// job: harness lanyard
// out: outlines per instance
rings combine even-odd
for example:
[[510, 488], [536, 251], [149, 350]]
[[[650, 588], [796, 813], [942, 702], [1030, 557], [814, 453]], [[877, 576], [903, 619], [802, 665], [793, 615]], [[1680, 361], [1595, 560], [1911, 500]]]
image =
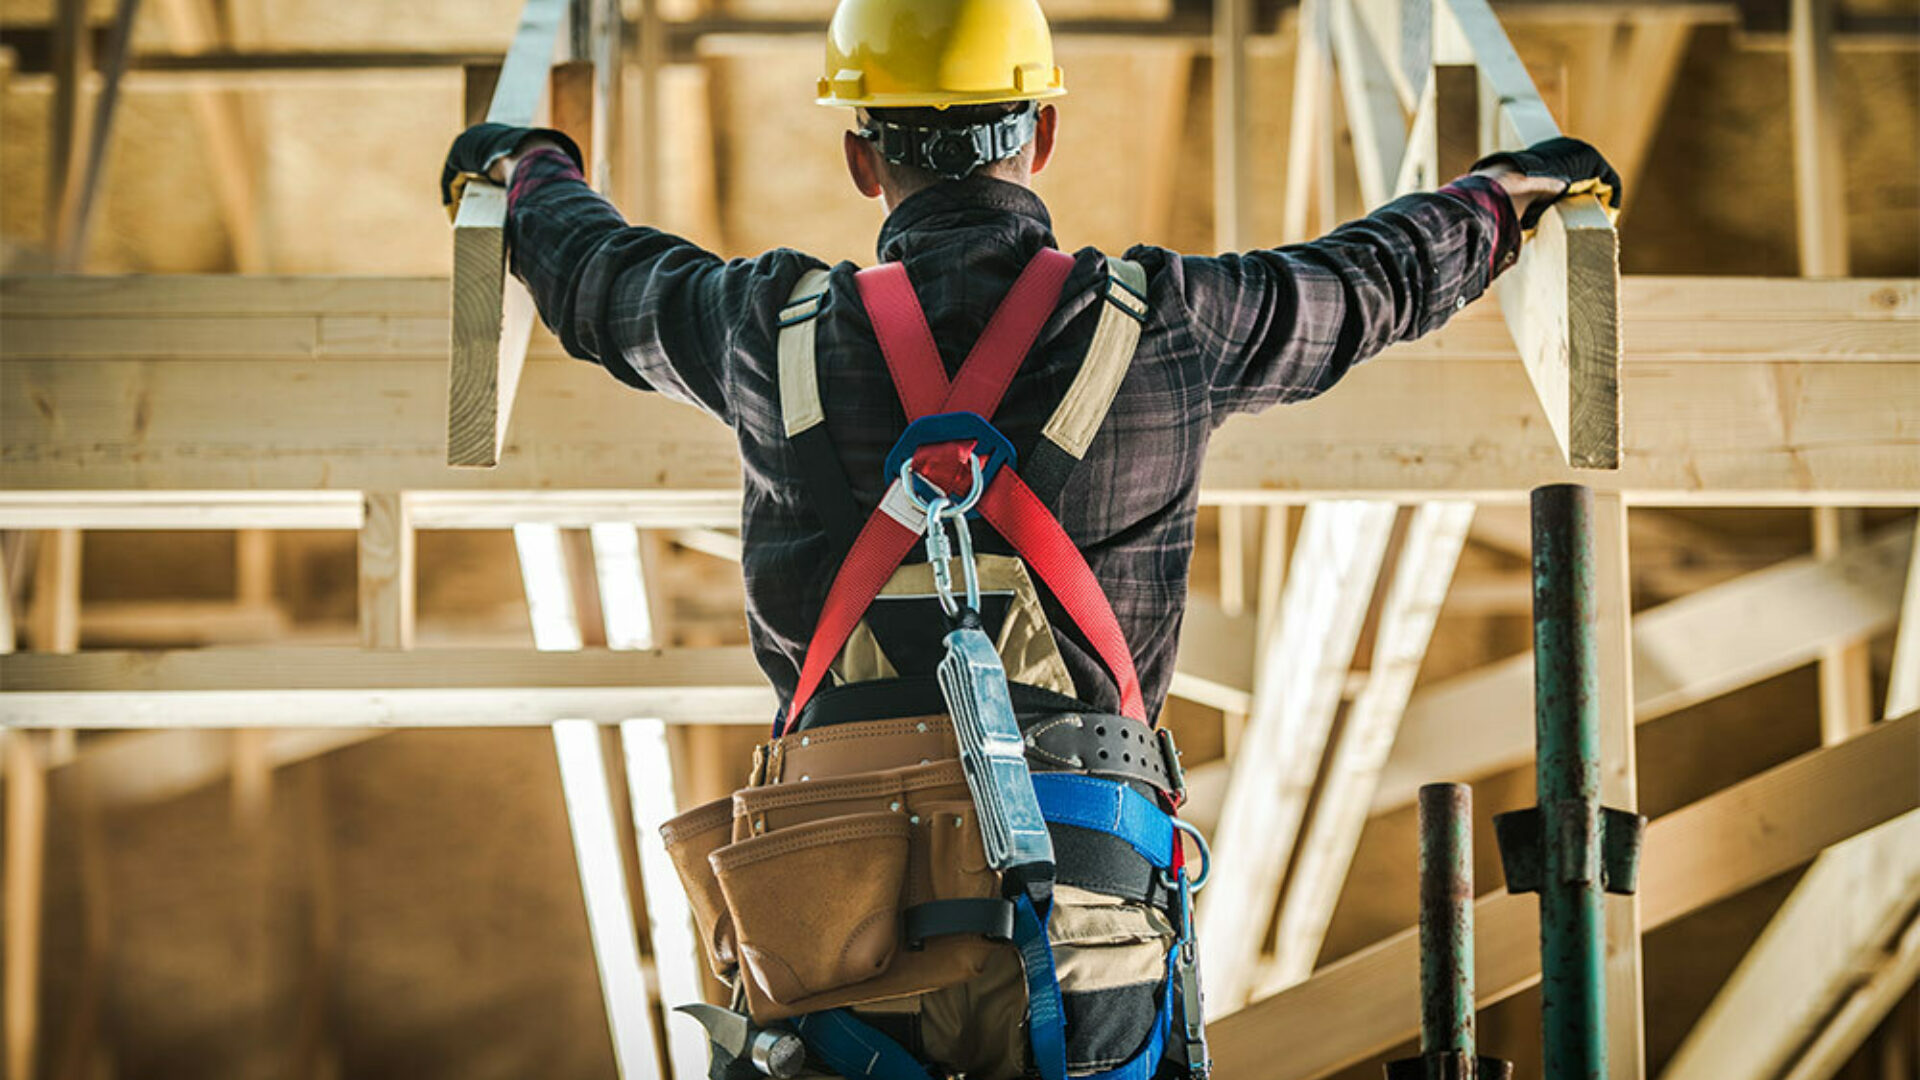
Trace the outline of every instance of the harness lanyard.
[[[990, 416], [1054, 308], [1073, 264], [1072, 257], [1049, 247], [1035, 255], [995, 314], [951, 384], [904, 269], [895, 262], [861, 271], [856, 280], [908, 419], [913, 422], [942, 409]], [[1122, 714], [1146, 722], [1144, 701], [1130, 649], [1111, 607], [1080, 552], [1054, 516], [1011, 468], [997, 470], [979, 499], [979, 512], [1019, 553], [1053, 593], [1116, 679]], [[925, 514], [916, 510], [905, 487], [896, 480], [866, 522], [836, 574], [809, 645], [787, 716], [774, 728], [777, 737], [798, 715], [824, 680], [840, 650], [867, 609], [926, 528]], [[913, 456], [916, 473], [951, 491], [968, 480], [973, 446], [963, 441], [920, 447]]]

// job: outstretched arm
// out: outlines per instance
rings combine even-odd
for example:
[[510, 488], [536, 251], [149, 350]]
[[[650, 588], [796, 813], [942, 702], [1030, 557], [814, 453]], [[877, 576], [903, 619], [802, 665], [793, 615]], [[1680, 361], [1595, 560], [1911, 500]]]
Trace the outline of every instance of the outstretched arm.
[[582, 179], [576, 153], [552, 132], [521, 128], [487, 140], [471, 139], [472, 129], [449, 156], [449, 170], [480, 176], [509, 188], [506, 234], [512, 272], [529, 287], [543, 319], [571, 355], [598, 362], [623, 383], [689, 402], [730, 423], [729, 362], [738, 329], [750, 311], [775, 309], [809, 262], [789, 253], [754, 261], [725, 261], [696, 244], [658, 229], [632, 225]]
[[1217, 417], [1310, 398], [1333, 386], [1351, 367], [1391, 345], [1430, 333], [1483, 293], [1517, 257], [1524, 233], [1553, 202], [1571, 190], [1595, 190], [1604, 185], [1614, 206], [1618, 206], [1618, 179], [1595, 150], [1572, 139], [1556, 139], [1523, 153], [1495, 155], [1438, 192], [1405, 196], [1312, 242], [1243, 254], [1182, 258], [1177, 263], [1200, 349], [1213, 360], [1212, 400]]

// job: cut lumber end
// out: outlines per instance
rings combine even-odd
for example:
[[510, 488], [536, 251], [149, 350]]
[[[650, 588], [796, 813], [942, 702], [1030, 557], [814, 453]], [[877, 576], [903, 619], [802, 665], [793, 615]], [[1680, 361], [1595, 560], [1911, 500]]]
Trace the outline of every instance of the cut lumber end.
[[1569, 372], [1568, 464], [1574, 468], [1614, 470], [1620, 467], [1622, 432], [1621, 427], [1620, 368], [1622, 362], [1619, 235], [1596, 197], [1582, 196], [1559, 206], [1566, 236]]
[[471, 184], [463, 198], [455, 229], [452, 289], [448, 429], [448, 464], [456, 466], [494, 467], [504, 440], [504, 417], [501, 405], [505, 260], [504, 241], [505, 191]]

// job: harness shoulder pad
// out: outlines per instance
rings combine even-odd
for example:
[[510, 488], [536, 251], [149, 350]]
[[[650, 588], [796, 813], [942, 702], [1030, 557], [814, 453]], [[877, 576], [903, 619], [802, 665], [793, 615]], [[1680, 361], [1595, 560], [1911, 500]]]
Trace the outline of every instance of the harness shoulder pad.
[[792, 437], [823, 422], [824, 416], [816, 370], [815, 329], [813, 323], [827, 303], [829, 273], [825, 268], [807, 270], [799, 279], [778, 315], [778, 375], [783, 422], [787, 436]]

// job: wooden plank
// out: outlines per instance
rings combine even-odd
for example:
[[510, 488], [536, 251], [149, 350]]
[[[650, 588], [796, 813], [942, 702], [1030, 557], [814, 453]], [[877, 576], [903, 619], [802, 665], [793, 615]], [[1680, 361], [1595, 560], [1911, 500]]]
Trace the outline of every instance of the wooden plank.
[[585, 720], [562, 720], [553, 725], [556, 753], [581, 882], [582, 892], [605, 1005], [615, 1060], [621, 1080], [656, 1080], [663, 1075], [655, 1052], [650, 1022], [651, 1007], [642, 971], [599, 727]]
[[1644, 10], [1627, 18], [1631, 33], [1618, 73], [1611, 76], [1609, 84], [1612, 93], [1599, 99], [1607, 105], [1606, 143], [1609, 158], [1619, 173], [1628, 196], [1622, 207], [1623, 213], [1632, 205], [1644, 173], [1644, 165], [1665, 114], [1675, 80], [1690, 44], [1696, 19], [1683, 14]]
[[[448, 473], [437, 432], [444, 361], [263, 364], [0, 362], [0, 483], [15, 491], [269, 489], [602, 489], [720, 494], [738, 490], [737, 446], [725, 429], [683, 405], [609, 388], [604, 373], [576, 363], [533, 364], [520, 409], [523, 431], [491, 474]], [[1621, 471], [1595, 487], [1626, 492], [1635, 503], [1910, 505], [1920, 484], [1920, 438], [1903, 419], [1920, 410], [1920, 365], [1802, 363], [1708, 364], [1648, 361], [1628, 373], [1637, 397], [1634, 451]], [[1212, 500], [1332, 497], [1519, 499], [1536, 483], [1572, 478], [1538, 423], [1538, 403], [1511, 361], [1454, 361], [1412, 349], [1388, 354], [1354, 371], [1338, 393], [1267, 415], [1232, 419], [1212, 442], [1201, 485]], [[213, 409], [204, 388], [217, 379], [237, 401], [303, 400], [297, 417], [265, 410]]]
[[[1581, 196], [1562, 200], [1543, 217], [1534, 238], [1497, 286], [1512, 335], [1567, 463], [1578, 469], [1617, 469], [1621, 462], [1620, 397], [1620, 282], [1617, 235], [1596, 198]], [[1494, 122], [1483, 129], [1483, 150], [1516, 149], [1561, 134], [1486, 0], [1443, 0], [1468, 45], [1483, 80], [1482, 98], [1494, 112]]]
[[1353, 3], [1334, 3], [1332, 14], [1332, 39], [1348, 125], [1352, 133], [1355, 162], [1363, 200], [1371, 210], [1392, 199], [1403, 158], [1410, 150], [1407, 128], [1386, 62], [1375, 49], [1371, 37], [1361, 30]]
[[[1600, 794], [1602, 806], [1638, 811], [1632, 598], [1627, 509], [1616, 493], [1596, 495], [1593, 512], [1594, 585], [1596, 597], [1597, 678], [1600, 734]], [[1646, 1074], [1641, 902], [1638, 895], [1607, 898], [1604, 905], [1607, 1060], [1610, 1080], [1641, 1080]]]
[[1842, 277], [1848, 274], [1848, 251], [1844, 146], [1841, 141], [1838, 93], [1832, 37], [1835, 4], [1830, 0], [1789, 0], [1789, 65], [1797, 228], [1802, 275], [1812, 277]]
[[[1854, 991], [1815, 1041], [1781, 1080], [1830, 1080], [1846, 1065], [1873, 1031], [1900, 1002], [1920, 977], [1920, 920], [1911, 921], [1863, 985]], [[1912, 1058], [1890, 1053], [1883, 1059], [1883, 1075], [1889, 1080], [1901, 1080], [1912, 1075]], [[1901, 1036], [1895, 1031], [1892, 1036], [1897, 1041]]]
[[4, 910], [6, 945], [4, 952], [4, 1027], [7, 1080], [30, 1080], [34, 1076], [39, 1015], [39, 981], [43, 888], [45, 863], [46, 793], [43, 759], [30, 732], [0, 730], [6, 761], [6, 810]]
[[[1873, 723], [1871, 662], [1864, 636], [1832, 643], [1821, 650], [1818, 672], [1823, 741], [1831, 743], [1847, 738]], [[1812, 512], [1814, 556], [1829, 560], [1860, 539], [1862, 513], [1858, 508], [1816, 507]]]
[[[103, 807], [137, 806], [177, 798], [230, 776], [234, 767], [234, 745], [229, 731], [207, 730], [146, 731], [103, 734], [87, 741], [70, 766], [82, 775], [89, 794]], [[264, 764], [277, 769], [383, 736], [384, 730], [328, 729], [292, 729], [251, 732], [263, 736], [259, 748]]]
[[620, 727], [639, 847], [641, 875], [646, 899], [652, 956], [658, 991], [667, 1021], [664, 1036], [669, 1075], [679, 1080], [700, 1080], [708, 1074], [709, 1037], [696, 1020], [670, 1011], [676, 1006], [705, 1000], [700, 966], [703, 962], [690, 907], [658, 830], [678, 812], [673, 760], [664, 725], [660, 720], [639, 719], [622, 722]]
[[1772, 919], [1670, 1061], [1662, 1080], [1700, 1080], [1730, 1076], [1777, 1076], [1793, 1072], [1801, 1050], [1813, 1043], [1863, 980], [1890, 959], [1886, 946], [1911, 924], [1920, 890], [1920, 812], [1911, 812], [1823, 853]]
[[1378, 778], [1393, 743], [1457, 563], [1473, 513], [1471, 503], [1433, 502], [1418, 507], [1410, 520], [1383, 603], [1365, 681], [1339, 729], [1279, 911], [1274, 959], [1262, 976], [1260, 997], [1305, 980], [1311, 974], [1359, 843]]
[[1214, 0], [1211, 67], [1212, 73], [1214, 200], [1213, 204], [1215, 248], [1220, 251], [1240, 251], [1246, 244], [1246, 230], [1252, 219], [1251, 201], [1253, 194], [1250, 125], [1250, 108], [1248, 103], [1246, 42], [1253, 22], [1253, 0]]
[[[1796, 559], [1641, 613], [1633, 625], [1634, 713], [1642, 723], [1813, 661], [1823, 642], [1876, 632], [1894, 623], [1898, 588], [1912, 542], [1912, 528], [1903, 524], [1875, 534], [1868, 543], [1827, 564], [1810, 558]], [[1525, 763], [1532, 755], [1531, 654], [1525, 654], [1428, 687], [1414, 696], [1373, 805], [1377, 813], [1411, 802], [1419, 785], [1437, 777], [1468, 779]]]
[[[447, 441], [447, 464], [490, 467], [498, 463], [526, 354], [527, 344], [536, 315], [530, 294], [505, 274], [504, 232], [507, 203], [505, 190], [491, 184], [471, 184], [462, 198], [455, 225]], [[567, 0], [527, 0], [516, 36], [506, 56], [486, 118], [488, 122], [533, 127], [539, 115]]]
[[674, 723], [765, 723], [775, 710], [775, 699], [746, 648], [541, 654], [509, 649], [399, 651], [299, 647], [279, 649], [224, 648], [149, 652], [92, 651], [65, 656], [17, 654], [0, 658], [0, 723], [47, 728], [271, 727], [276, 728], [535, 726], [573, 715], [611, 724], [635, 716], [658, 716]]
[[67, 176], [67, 187], [60, 192], [59, 215], [55, 223], [55, 268], [67, 271], [79, 270], [83, 265], [102, 176], [105, 171], [122, 84], [129, 58], [133, 28], [141, 0], [117, 0], [110, 46], [101, 66], [101, 84], [96, 96], [93, 119], [88, 128], [86, 147]]
[[[1319, 186], [1323, 203], [1332, 198], [1324, 174], [1331, 166], [1332, 45], [1331, 40], [1332, 6], [1343, 0], [1300, 0], [1296, 19], [1297, 37], [1283, 200], [1283, 241], [1292, 243], [1311, 239], [1312, 190]], [[1321, 230], [1333, 227], [1331, 220], [1319, 220], [1313, 224]], [[1331, 218], [1331, 214], [1322, 213], [1319, 218]]]
[[[1657, 928], [1804, 862], [1828, 846], [1920, 807], [1920, 713], [1882, 726], [1843, 745], [1816, 750], [1658, 819], [1648, 831], [1640, 880], [1645, 926]], [[1389, 1049], [1418, 1032], [1418, 931], [1411, 928], [1323, 970], [1306, 982], [1210, 1024], [1210, 1042], [1218, 1074], [1250, 1080], [1314, 1080]], [[1495, 892], [1476, 902], [1476, 974], [1482, 1007], [1524, 990], [1539, 979], [1537, 905], [1531, 896]]]
[[44, 239], [45, 248], [57, 257], [68, 248], [71, 237], [62, 231], [67, 219], [67, 204], [77, 197], [76, 177], [85, 169], [86, 116], [84, 106], [83, 81], [92, 70], [91, 37], [85, 0], [56, 0], [54, 7], [53, 62], [54, 89], [49, 116], [45, 226], [48, 231]]
[[[235, 267], [241, 274], [257, 274], [267, 269], [269, 258], [265, 241], [259, 195], [259, 177], [253, 150], [247, 139], [247, 112], [244, 98], [238, 90], [201, 88], [191, 91], [190, 100], [204, 145], [207, 169], [227, 230]], [[223, 35], [211, 0], [158, 0], [160, 16], [175, 52], [192, 55], [213, 51], [222, 44]]]
[[1905, 581], [1899, 627], [1889, 673], [1885, 711], [1888, 715], [1901, 714], [1920, 709], [1920, 520], [1917, 520]]
[[80, 647], [80, 605], [82, 538], [79, 530], [67, 528], [42, 532], [35, 565], [34, 592], [29, 611], [29, 624], [35, 650], [47, 653], [73, 653]]
[[[1912, 936], [1920, 895], [1920, 813], [1916, 811], [1822, 853], [1771, 920], [1678, 1049], [1662, 1080], [1692, 1080], [1725, 1074], [1831, 1076], [1911, 982], [1914, 960], [1902, 936]], [[1910, 574], [1896, 644], [1896, 657], [1920, 647], [1920, 588]], [[1920, 710], [1920, 681], [1897, 674], [1890, 681], [1886, 712], [1889, 717]], [[1829, 723], [1828, 702], [1822, 701], [1822, 737], [1827, 746], [1844, 742], [1865, 728]]]
[[368, 492], [364, 497], [363, 525], [358, 534], [358, 606], [361, 647], [369, 649], [403, 649], [412, 647], [415, 617], [415, 539], [405, 494], [390, 492]]
[[1199, 901], [1197, 917], [1210, 929], [1202, 941], [1202, 961], [1208, 973], [1209, 1015], [1221, 1015], [1242, 1005], [1254, 988], [1257, 955], [1298, 837], [1397, 511], [1391, 503], [1315, 503], [1306, 511], [1272, 640], [1263, 644], [1248, 723], [1233, 761], [1221, 821], [1213, 839], [1214, 877]]

